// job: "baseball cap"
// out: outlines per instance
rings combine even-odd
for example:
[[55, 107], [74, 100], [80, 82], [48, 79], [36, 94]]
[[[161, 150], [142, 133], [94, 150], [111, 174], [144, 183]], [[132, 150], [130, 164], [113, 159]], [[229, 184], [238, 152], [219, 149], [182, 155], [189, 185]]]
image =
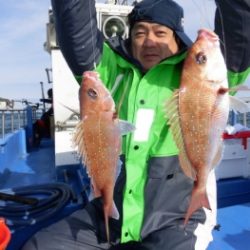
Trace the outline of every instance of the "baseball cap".
[[136, 4], [131, 12], [128, 16], [128, 19], [130, 27], [130, 32], [136, 22], [143, 21], [161, 24], [166, 26], [174, 31], [179, 38], [186, 46], [190, 47], [193, 44], [189, 37], [185, 34], [184, 29], [184, 12], [182, 7], [172, 0], [142, 0]]

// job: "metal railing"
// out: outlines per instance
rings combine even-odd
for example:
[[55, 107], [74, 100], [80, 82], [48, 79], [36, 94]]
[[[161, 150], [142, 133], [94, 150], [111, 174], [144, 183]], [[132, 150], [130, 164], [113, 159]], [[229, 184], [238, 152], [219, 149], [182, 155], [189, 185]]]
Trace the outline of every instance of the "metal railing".
[[14, 131], [27, 126], [28, 120], [28, 109], [32, 110], [31, 114], [31, 118], [30, 122], [34, 123], [35, 121], [38, 117], [42, 113], [38, 106], [28, 102], [24, 100], [18, 101], [16, 101], [16, 102], [24, 104], [26, 106], [19, 108], [14, 108], [15, 101], [12, 100], [12, 101], [9, 100], [4, 98], [0, 98], [0, 139], [5, 137], [7, 133], [13, 133]]
[[[244, 126], [250, 128], [250, 111], [249, 112], [242, 115], [242, 122]], [[248, 98], [244, 98], [243, 100], [248, 104], [249, 108], [249, 111], [250, 109], [250, 97]]]
[[[232, 125], [236, 125], [234, 124], [239, 123], [243, 125], [244, 127], [249, 128], [250, 128], [250, 111], [246, 113], [240, 113], [232, 111], [231, 111], [229, 115], [229, 123]], [[250, 98], [245, 97], [240, 99], [245, 102], [249, 107], [249, 111], [250, 109]]]
[[25, 127], [27, 121], [26, 116], [26, 110], [24, 109], [0, 109], [0, 122], [1, 120], [0, 127], [0, 138], [4, 138], [7, 133], [12, 133], [16, 130], [20, 129], [21, 127]]

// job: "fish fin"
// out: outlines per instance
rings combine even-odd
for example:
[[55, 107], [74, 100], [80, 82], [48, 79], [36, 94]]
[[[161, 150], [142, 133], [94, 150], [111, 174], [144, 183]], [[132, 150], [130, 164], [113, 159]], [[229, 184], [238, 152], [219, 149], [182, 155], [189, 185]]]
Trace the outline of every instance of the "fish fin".
[[165, 108], [168, 120], [167, 124], [169, 125], [175, 142], [180, 152], [179, 153], [179, 158], [181, 167], [186, 176], [190, 178], [195, 180], [196, 178], [196, 173], [189, 160], [186, 152], [181, 129], [179, 113], [179, 90], [175, 90], [172, 98], [166, 102]]
[[197, 189], [194, 185], [194, 188], [192, 192], [191, 200], [186, 214], [185, 217], [184, 224], [185, 226], [188, 222], [188, 221], [194, 212], [198, 210], [200, 208], [204, 207], [210, 210], [211, 210], [211, 208], [205, 188], [204, 190], [201, 190]]
[[115, 176], [115, 183], [118, 178], [121, 172], [123, 162], [122, 161], [120, 157], [119, 156], [117, 163], [116, 171]]
[[77, 148], [77, 152], [80, 157], [81, 157], [83, 166], [85, 166], [87, 169], [87, 173], [90, 178], [91, 176], [91, 172], [89, 167], [88, 169], [88, 164], [87, 160], [85, 147], [83, 138], [84, 134], [84, 121], [82, 120], [76, 125], [75, 132], [72, 139], [73, 143], [73, 145]]
[[105, 228], [106, 232], [107, 242], [110, 243], [110, 237], [109, 222], [109, 213], [104, 207], [104, 214]]
[[119, 220], [120, 216], [120, 215], [116, 206], [114, 202], [115, 201], [113, 201], [111, 210], [109, 214], [109, 216], [117, 220]]
[[110, 242], [110, 236], [109, 221], [109, 217], [111, 217], [117, 220], [118, 220], [120, 216], [115, 204], [113, 200], [113, 202], [110, 210], [109, 207], [105, 206], [104, 207], [104, 214], [105, 226], [106, 232], [107, 242]]
[[97, 187], [94, 180], [92, 178], [91, 180], [91, 184], [93, 192], [95, 198], [103, 196], [102, 195], [101, 191], [97, 188]]
[[222, 159], [223, 151], [224, 147], [222, 142], [219, 146], [218, 150], [212, 162], [212, 168], [216, 167], [220, 163]]
[[237, 112], [244, 113], [250, 112], [250, 105], [245, 102], [234, 96], [229, 96], [230, 104], [230, 109]]
[[134, 125], [131, 123], [127, 121], [122, 120], [118, 120], [118, 127], [121, 135], [125, 135], [129, 133], [134, 131], [136, 129]]
[[198, 179], [197, 178], [196, 172], [192, 166], [186, 154], [184, 154], [180, 153], [179, 155], [179, 159], [181, 167], [185, 175], [190, 178], [194, 180]]

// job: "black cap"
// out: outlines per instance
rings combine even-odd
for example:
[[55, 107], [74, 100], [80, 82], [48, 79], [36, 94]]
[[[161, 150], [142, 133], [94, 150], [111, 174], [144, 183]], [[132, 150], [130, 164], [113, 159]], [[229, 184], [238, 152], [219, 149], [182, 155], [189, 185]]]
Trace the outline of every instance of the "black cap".
[[130, 32], [133, 27], [135, 23], [139, 21], [143, 21], [161, 24], [166, 26], [174, 31], [181, 41], [187, 46], [191, 46], [192, 42], [186, 34], [185, 34], [183, 26], [184, 20], [184, 12], [182, 7], [175, 2], [171, 0], [142, 0], [134, 6], [132, 12], [128, 15], [128, 19], [130, 27]]

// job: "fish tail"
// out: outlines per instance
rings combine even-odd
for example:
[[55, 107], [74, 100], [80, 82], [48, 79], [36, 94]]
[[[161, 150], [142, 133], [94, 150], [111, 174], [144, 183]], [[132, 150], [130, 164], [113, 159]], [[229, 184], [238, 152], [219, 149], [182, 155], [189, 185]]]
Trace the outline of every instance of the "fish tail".
[[105, 227], [106, 232], [107, 242], [110, 243], [110, 238], [109, 223], [109, 210], [106, 206], [106, 208], [104, 208], [104, 213]]
[[211, 208], [205, 188], [204, 190], [199, 190], [201, 189], [194, 188], [192, 192], [192, 194], [190, 203], [189, 207], [185, 216], [184, 225], [185, 226], [188, 222], [191, 216], [194, 212], [200, 208], [204, 207], [210, 210], [211, 210]]
[[106, 232], [107, 242], [110, 243], [110, 238], [109, 221], [109, 217], [113, 218], [117, 220], [118, 220], [120, 216], [115, 204], [113, 200], [111, 210], [109, 206], [104, 206], [104, 212], [105, 228]]
[[113, 198], [113, 192], [109, 192], [109, 189], [107, 188], [105, 189], [101, 190], [101, 195], [103, 198], [103, 204], [104, 216], [105, 226], [106, 232], [107, 242], [110, 243], [110, 238], [109, 221], [109, 217], [113, 218], [117, 220], [119, 219], [119, 213], [114, 202], [112, 196]]

